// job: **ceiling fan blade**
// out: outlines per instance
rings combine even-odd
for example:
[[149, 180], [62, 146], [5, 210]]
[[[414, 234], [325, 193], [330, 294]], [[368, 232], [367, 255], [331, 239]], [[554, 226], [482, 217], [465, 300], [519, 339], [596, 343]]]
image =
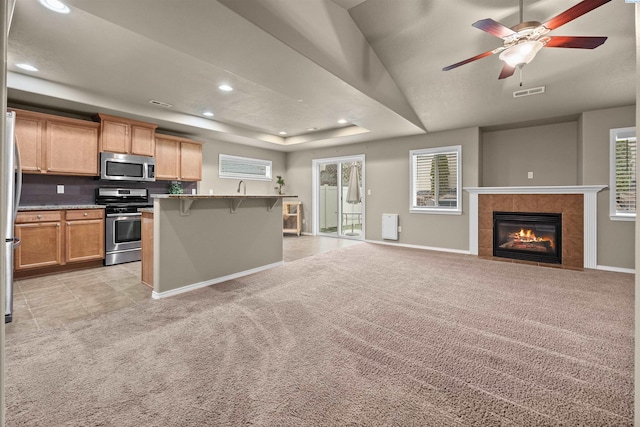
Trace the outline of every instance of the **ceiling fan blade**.
[[607, 37], [583, 36], [554, 36], [546, 43], [545, 47], [574, 48], [589, 49], [593, 49], [604, 43], [607, 39]]
[[547, 21], [543, 24], [548, 30], [553, 30], [607, 3], [612, 0], [583, 0], [583, 1]]
[[467, 59], [443, 68], [442, 71], [447, 71], [477, 60], [494, 54], [504, 50], [504, 47], [500, 47], [490, 51], [488, 51]]
[[499, 79], [503, 79], [509, 77], [513, 75], [517, 67], [513, 67], [505, 63], [498, 78]]
[[498, 22], [490, 18], [479, 20], [472, 24], [472, 26], [500, 38], [504, 38], [515, 34], [515, 32], [509, 28]]

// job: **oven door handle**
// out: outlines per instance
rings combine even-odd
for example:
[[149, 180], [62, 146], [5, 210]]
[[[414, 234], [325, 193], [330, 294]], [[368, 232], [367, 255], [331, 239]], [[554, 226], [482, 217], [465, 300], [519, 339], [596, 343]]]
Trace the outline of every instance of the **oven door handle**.
[[108, 214], [105, 216], [109, 218], [116, 217], [127, 217], [140, 216], [143, 214], [139, 213], [115, 213], [113, 214]]

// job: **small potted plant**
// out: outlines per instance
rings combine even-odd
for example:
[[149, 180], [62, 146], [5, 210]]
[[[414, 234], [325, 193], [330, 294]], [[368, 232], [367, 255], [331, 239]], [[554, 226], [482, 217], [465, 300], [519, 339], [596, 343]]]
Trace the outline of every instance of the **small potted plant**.
[[276, 183], [279, 185], [275, 188], [280, 196], [281, 195], [283, 194], [282, 188], [285, 184], [284, 179], [283, 180], [282, 176], [276, 176], [277, 180]]
[[183, 190], [179, 182], [172, 182], [169, 186], [169, 194], [183, 194]]

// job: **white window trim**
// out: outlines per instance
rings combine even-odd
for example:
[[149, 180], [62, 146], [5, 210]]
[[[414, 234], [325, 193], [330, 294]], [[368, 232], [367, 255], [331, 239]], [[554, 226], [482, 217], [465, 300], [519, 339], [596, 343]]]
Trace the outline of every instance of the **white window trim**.
[[[413, 213], [462, 215], [462, 145], [451, 146], [432, 148], [411, 150], [409, 155], [410, 169], [410, 184], [409, 211]], [[416, 207], [414, 201], [414, 188], [416, 176], [414, 157], [421, 154], [443, 154], [446, 153], [456, 153], [457, 157], [457, 181], [456, 208], [434, 207]]]
[[628, 127], [626, 128], [610, 129], [610, 160], [609, 164], [610, 170], [610, 219], [616, 221], [635, 221], [636, 217], [636, 213], [623, 213], [617, 212], [616, 207], [616, 141], [619, 137], [626, 138], [636, 136], [636, 127]]
[[[272, 181], [272, 161], [259, 159], [228, 155], [220, 153], [219, 156], [219, 163], [218, 167], [219, 174], [219, 178], [226, 179], [236, 179], [260, 181]], [[238, 173], [229, 173], [223, 174], [222, 169], [223, 171], [222, 164], [223, 160], [231, 160], [244, 162], [248, 164], [266, 167], [266, 173], [265, 177], [261, 177], [254, 175]]]

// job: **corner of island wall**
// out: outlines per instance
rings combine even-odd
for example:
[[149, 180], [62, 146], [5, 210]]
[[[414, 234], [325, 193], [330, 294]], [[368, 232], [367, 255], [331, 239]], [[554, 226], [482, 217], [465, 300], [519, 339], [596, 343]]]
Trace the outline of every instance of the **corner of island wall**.
[[200, 288], [279, 266], [283, 264], [282, 199], [298, 197], [290, 195], [184, 195], [161, 194], [153, 196], [153, 209], [143, 209], [143, 258], [142, 263], [143, 281], [153, 288], [152, 298], [158, 299]]

